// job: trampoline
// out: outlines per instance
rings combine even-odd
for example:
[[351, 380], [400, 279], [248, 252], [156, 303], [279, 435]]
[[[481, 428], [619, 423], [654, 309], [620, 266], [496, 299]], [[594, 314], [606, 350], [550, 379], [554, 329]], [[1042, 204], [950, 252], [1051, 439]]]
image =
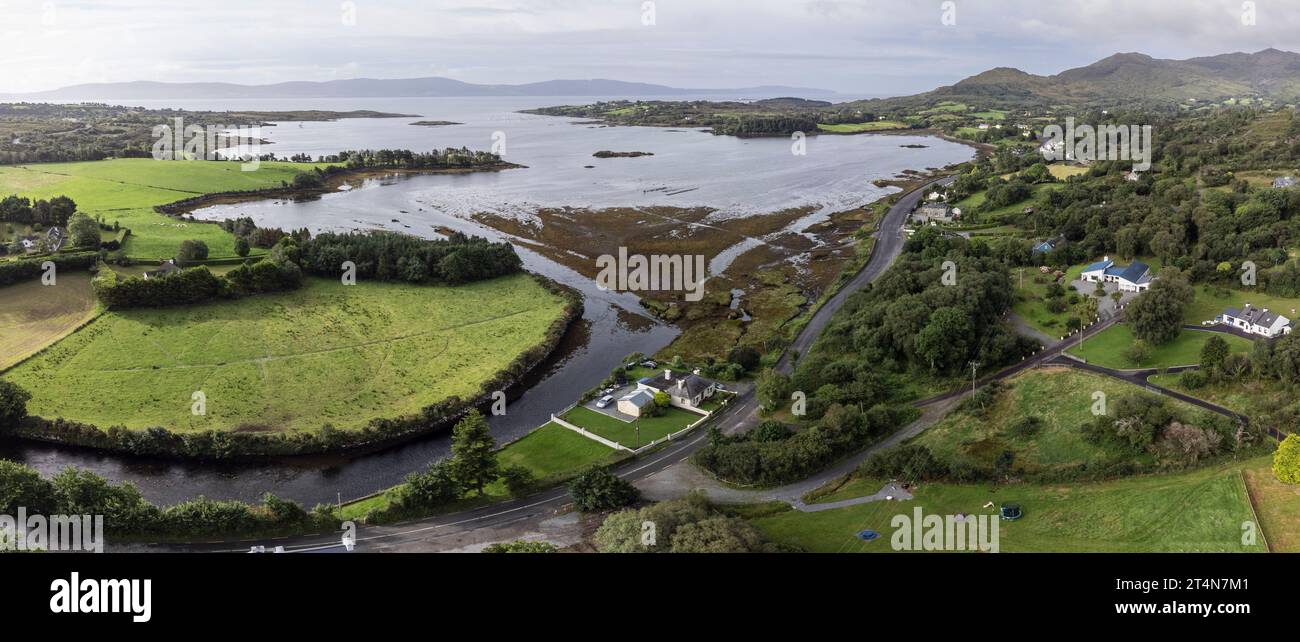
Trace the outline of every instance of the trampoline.
[[1021, 507], [1017, 504], [1011, 503], [1002, 504], [1000, 508], [1000, 517], [1004, 520], [1014, 520], [1019, 519], [1022, 515]]
[[879, 533], [873, 530], [867, 530], [860, 531], [856, 534], [857, 538], [864, 541], [872, 541], [880, 537]]

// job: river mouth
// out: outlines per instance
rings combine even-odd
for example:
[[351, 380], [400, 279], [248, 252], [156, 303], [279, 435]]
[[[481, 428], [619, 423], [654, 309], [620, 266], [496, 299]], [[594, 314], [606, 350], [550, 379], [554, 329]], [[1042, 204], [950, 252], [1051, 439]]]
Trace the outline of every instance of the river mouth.
[[[551, 244], [509, 227], [541, 222], [539, 210], [570, 208], [576, 231], [586, 211], [658, 213], [693, 221], [708, 249], [710, 273], [765, 275], [824, 272], [815, 281], [837, 273], [850, 246], [815, 247], [817, 234], [843, 234], [864, 224], [862, 206], [893, 191], [872, 186], [871, 178], [896, 178], [905, 167], [937, 167], [969, 159], [970, 148], [952, 144], [898, 153], [896, 137], [875, 146], [871, 137], [844, 137], [812, 147], [812, 159], [790, 159], [787, 141], [741, 140], [690, 131], [582, 127], [558, 118], [511, 115], [496, 120], [445, 127], [405, 127], [404, 122], [321, 124], [283, 130], [276, 152], [334, 153], [339, 147], [374, 148], [377, 143], [345, 139], [350, 130], [368, 140], [375, 135], [426, 136], [435, 140], [430, 146], [483, 146], [497, 128], [510, 132], [510, 160], [527, 168], [456, 175], [352, 177], [345, 188], [307, 198], [235, 199], [195, 211], [195, 217], [210, 220], [248, 216], [261, 226], [341, 231], [379, 229], [432, 238], [455, 231], [513, 242], [527, 269], [582, 292], [584, 316], [572, 325], [553, 354], [527, 377], [523, 393], [509, 404], [507, 415], [489, 418], [498, 444], [521, 438], [602, 379], [630, 352], [659, 353], [690, 329], [690, 324], [659, 319], [637, 294], [605, 291], [596, 286], [586, 260], [595, 249], [580, 235], [574, 243]], [[162, 461], [26, 441], [0, 440], [0, 456], [30, 465], [48, 476], [72, 465], [117, 481], [132, 481], [149, 500], [165, 505], [198, 497], [257, 501], [266, 491], [308, 505], [354, 499], [400, 483], [406, 474], [450, 453], [450, 436], [443, 432], [368, 454], [291, 457], [250, 464]], [[695, 331], [690, 339], [693, 350], [714, 351], [744, 335], [740, 326], [763, 322], [777, 328], [802, 312], [813, 290], [789, 276], [765, 294], [760, 282], [718, 279], [715, 305], [722, 315], [694, 327], [701, 329], [716, 325], [718, 332]], [[598, 149], [644, 149], [657, 155], [634, 159], [591, 159]], [[864, 165], [847, 162], [843, 150], [871, 150], [890, 149], [888, 160], [874, 159]], [[644, 249], [682, 252], [666, 237]], [[732, 289], [745, 289], [743, 309], [731, 310]], [[290, 139], [306, 135], [309, 145]], [[772, 250], [780, 244], [789, 254]]]

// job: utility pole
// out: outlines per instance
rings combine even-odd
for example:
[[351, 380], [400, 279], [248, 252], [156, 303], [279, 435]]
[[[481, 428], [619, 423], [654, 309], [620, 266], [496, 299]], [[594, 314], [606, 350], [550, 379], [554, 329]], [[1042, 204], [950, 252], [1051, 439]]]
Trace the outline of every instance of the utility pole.
[[972, 360], [967, 363], [971, 367], [972, 375], [972, 398], [975, 394], [976, 388], [976, 373], [981, 364], [978, 360]]

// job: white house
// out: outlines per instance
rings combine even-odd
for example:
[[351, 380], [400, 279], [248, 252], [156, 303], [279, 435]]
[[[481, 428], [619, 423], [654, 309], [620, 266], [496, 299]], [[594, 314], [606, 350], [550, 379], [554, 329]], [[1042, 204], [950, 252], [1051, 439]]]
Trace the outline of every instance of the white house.
[[638, 383], [638, 390], [647, 391], [651, 394], [660, 391], [667, 393], [671, 401], [671, 405], [688, 408], [696, 408], [707, 399], [712, 397], [716, 389], [716, 383], [694, 374], [687, 374], [675, 373], [666, 368], [661, 375], [643, 378]]
[[1248, 303], [1242, 309], [1232, 308], [1227, 308], [1217, 320], [1221, 323], [1254, 334], [1269, 338], [1291, 333], [1292, 325], [1291, 320], [1276, 313], [1271, 312], [1266, 308], [1257, 308]]
[[1082, 280], [1092, 282], [1117, 283], [1120, 291], [1127, 292], [1141, 292], [1147, 290], [1154, 277], [1150, 272], [1150, 268], [1144, 263], [1137, 261], [1126, 267], [1117, 265], [1107, 257], [1102, 260], [1085, 267], [1081, 275]]

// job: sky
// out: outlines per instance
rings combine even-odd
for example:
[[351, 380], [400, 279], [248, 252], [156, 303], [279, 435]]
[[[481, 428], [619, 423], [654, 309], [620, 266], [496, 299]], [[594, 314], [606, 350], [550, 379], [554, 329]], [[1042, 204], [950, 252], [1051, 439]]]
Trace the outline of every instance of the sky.
[[823, 88], [854, 96], [900, 95], [929, 90], [993, 67], [1006, 66], [1048, 75], [1123, 51], [1136, 51], [1167, 59], [1272, 48], [1300, 51], [1300, 0], [781, 0], [12, 0], [0, 0], [0, 93], [41, 91], [79, 83], [133, 81], [268, 83], [283, 81], [443, 76], [474, 83], [520, 83], [554, 79], [604, 78], [698, 88], [780, 85]]

